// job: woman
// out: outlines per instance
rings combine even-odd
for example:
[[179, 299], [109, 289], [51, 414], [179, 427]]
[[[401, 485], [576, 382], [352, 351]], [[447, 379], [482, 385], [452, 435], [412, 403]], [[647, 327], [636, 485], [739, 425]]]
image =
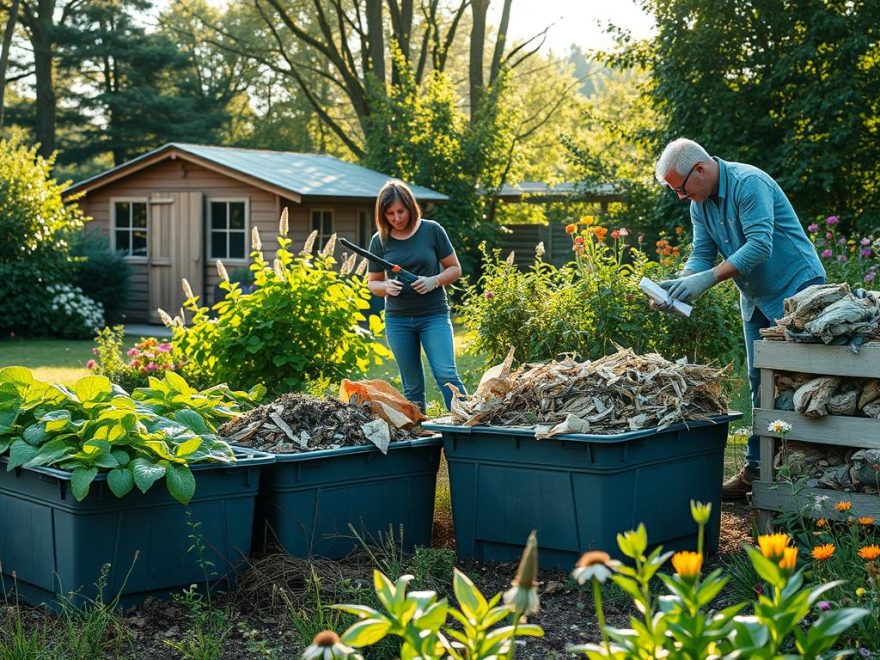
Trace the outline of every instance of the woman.
[[375, 223], [377, 230], [370, 243], [370, 251], [419, 276], [411, 285], [392, 278], [393, 273], [386, 273], [379, 264], [369, 263], [369, 289], [376, 296], [385, 297], [385, 319], [387, 340], [397, 362], [406, 398], [425, 409], [425, 380], [421, 358], [423, 347], [438, 386], [449, 410], [453, 394], [446, 384], [453, 384], [462, 394], [466, 392], [456, 369], [453, 336], [448, 304], [444, 288], [461, 277], [461, 266], [446, 232], [438, 223], [421, 217], [421, 211], [411, 191], [403, 182], [393, 180], [386, 183], [378, 194], [375, 207]]

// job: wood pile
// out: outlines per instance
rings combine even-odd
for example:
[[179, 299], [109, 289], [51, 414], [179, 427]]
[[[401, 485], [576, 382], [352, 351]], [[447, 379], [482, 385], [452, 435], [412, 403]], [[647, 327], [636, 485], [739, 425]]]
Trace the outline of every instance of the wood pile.
[[862, 416], [880, 419], [880, 379], [848, 378], [789, 372], [781, 372], [776, 375], [776, 409], [794, 411], [808, 417], [820, 417], [828, 415]]
[[880, 341], [880, 292], [859, 289], [852, 291], [847, 283], [810, 286], [784, 301], [784, 316], [778, 320], [776, 325], [760, 331], [763, 339], [840, 345], [847, 344], [858, 346], [870, 341]]
[[452, 405], [452, 422], [467, 425], [529, 426], [534, 428], [538, 439], [566, 433], [611, 434], [656, 427], [662, 429], [676, 423], [727, 413], [728, 401], [722, 389], [730, 368], [719, 369], [707, 366], [668, 361], [658, 354], [637, 355], [629, 348], [594, 361], [578, 362], [571, 358], [542, 364], [526, 364], [512, 371], [513, 352], [512, 348], [505, 362], [486, 371], [474, 396], [455, 396]]
[[406, 429], [397, 427], [374, 415], [367, 403], [346, 403], [331, 397], [321, 398], [290, 392], [281, 396], [272, 402], [258, 407], [239, 417], [231, 420], [220, 429], [220, 434], [227, 442], [273, 453], [296, 453], [336, 448], [374, 444], [384, 452], [390, 442], [413, 439], [421, 435], [418, 427]]

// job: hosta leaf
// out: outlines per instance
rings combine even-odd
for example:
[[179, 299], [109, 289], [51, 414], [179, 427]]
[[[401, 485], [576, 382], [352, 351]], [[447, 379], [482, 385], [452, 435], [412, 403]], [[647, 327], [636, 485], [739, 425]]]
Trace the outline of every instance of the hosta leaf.
[[68, 410], [61, 409], [52, 411], [45, 414], [40, 417], [40, 420], [44, 423], [44, 427], [47, 432], [52, 432], [62, 430], [70, 424], [71, 414]]
[[47, 466], [60, 461], [75, 450], [68, 441], [61, 439], [55, 439], [43, 444], [32, 459], [25, 464], [26, 467], [32, 467]]
[[113, 390], [111, 381], [104, 376], [92, 375], [79, 379], [74, 385], [73, 390], [79, 400], [84, 404], [91, 402], [103, 401]]
[[20, 439], [14, 439], [9, 448], [9, 462], [7, 468], [8, 471], [23, 465], [32, 459], [38, 452], [37, 448], [27, 443]]
[[177, 457], [185, 458], [198, 450], [202, 443], [202, 439], [199, 437], [195, 437], [177, 446], [175, 453]]
[[186, 409], [177, 411], [173, 416], [176, 420], [197, 434], [207, 434], [212, 432], [202, 416], [197, 411]]
[[107, 476], [107, 482], [110, 489], [116, 497], [122, 497], [131, 491], [134, 485], [134, 478], [131, 470], [124, 468], [111, 469]]
[[39, 422], [26, 427], [22, 433], [23, 440], [29, 444], [37, 447], [46, 442], [52, 437], [47, 433], [42, 423]]
[[165, 380], [172, 390], [180, 393], [190, 395], [194, 393], [194, 390], [189, 385], [183, 377], [176, 373], [171, 371], [166, 371], [165, 376]]
[[118, 465], [122, 467], [126, 466], [130, 462], [130, 458], [129, 453], [125, 451], [120, 449], [115, 449], [111, 451], [111, 454], [116, 461]]
[[173, 455], [169, 450], [169, 448], [164, 441], [153, 440], [149, 440], [144, 443], [160, 457], [167, 460], [175, 462], [182, 462], [182, 460]]
[[88, 494], [89, 488], [91, 483], [97, 474], [97, 468], [93, 467], [90, 468], [80, 467], [73, 470], [71, 477], [71, 489], [75, 499], [81, 502]]
[[0, 369], [0, 383], [12, 383], [12, 384], [26, 387], [35, 381], [31, 370], [25, 367], [15, 366], [11, 366]]
[[374, 619], [364, 619], [355, 623], [346, 630], [341, 637], [341, 641], [346, 644], [356, 647], [362, 647], [372, 645], [383, 639], [391, 628], [391, 622], [383, 618], [378, 618]]
[[183, 504], [188, 504], [195, 492], [196, 486], [195, 479], [192, 473], [188, 467], [174, 464], [169, 464], [166, 469], [166, 483], [169, 493], [177, 500]]
[[154, 482], [165, 476], [166, 470], [164, 466], [155, 464], [142, 457], [138, 457], [132, 461], [131, 466], [135, 484], [144, 494], [152, 486]]

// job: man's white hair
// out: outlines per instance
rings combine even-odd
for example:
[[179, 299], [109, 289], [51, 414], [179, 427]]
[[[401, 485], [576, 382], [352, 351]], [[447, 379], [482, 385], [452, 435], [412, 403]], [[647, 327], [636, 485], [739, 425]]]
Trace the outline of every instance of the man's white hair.
[[666, 145], [656, 165], [655, 172], [656, 179], [664, 184], [666, 175], [673, 170], [682, 176], [686, 175], [697, 162], [706, 161], [711, 158], [707, 151], [695, 141], [685, 138], [679, 138]]

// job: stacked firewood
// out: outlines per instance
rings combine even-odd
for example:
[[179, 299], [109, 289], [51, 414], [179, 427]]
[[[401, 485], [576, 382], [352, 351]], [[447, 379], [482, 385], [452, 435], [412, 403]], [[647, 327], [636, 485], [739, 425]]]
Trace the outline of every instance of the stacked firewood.
[[595, 361], [578, 362], [570, 358], [543, 364], [526, 364], [512, 371], [513, 350], [504, 362], [486, 371], [474, 396], [453, 398], [452, 417], [454, 422], [467, 425], [485, 424], [489, 425], [534, 427], [539, 439], [565, 433], [611, 434], [656, 427], [661, 429], [679, 422], [702, 419], [727, 412], [728, 402], [723, 389], [728, 370], [699, 365], [689, 365], [685, 361], [671, 362], [656, 354], [636, 355], [631, 349], [623, 349]]
[[832, 344], [840, 345], [845, 344], [860, 345], [870, 341], [880, 341], [880, 292], [859, 289], [852, 291], [847, 283], [811, 286], [784, 301], [784, 316], [778, 320], [776, 325], [761, 331], [763, 339]]

